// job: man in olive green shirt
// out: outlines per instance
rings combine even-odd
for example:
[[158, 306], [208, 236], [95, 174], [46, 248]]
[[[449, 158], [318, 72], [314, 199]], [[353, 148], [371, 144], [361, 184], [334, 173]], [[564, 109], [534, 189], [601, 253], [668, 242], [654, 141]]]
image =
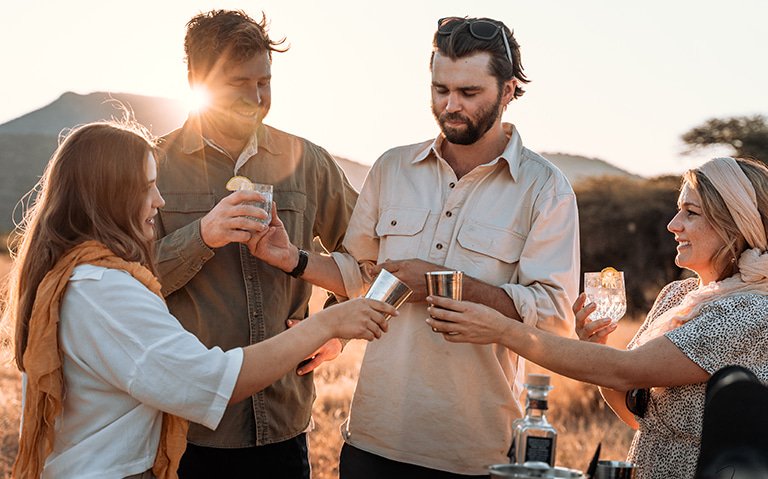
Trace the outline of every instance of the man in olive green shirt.
[[[339, 251], [357, 195], [334, 160], [325, 150], [303, 139], [262, 124], [270, 106], [271, 56], [281, 43], [270, 40], [265, 30], [266, 19], [257, 22], [241, 12], [214, 11], [196, 16], [188, 23], [185, 44], [190, 85], [207, 91], [210, 102], [200, 113], [191, 115], [184, 126], [163, 138], [161, 146], [167, 157], [159, 163], [158, 185], [167, 202], [159, 215], [158, 271], [170, 310], [188, 330], [197, 335], [206, 346], [229, 349], [263, 341], [287, 329], [287, 321], [306, 318], [312, 285], [298, 279], [306, 262], [301, 261], [286, 272], [266, 264], [251, 255], [244, 243], [267, 228], [249, 218], [255, 209], [242, 203], [260, 199], [257, 193], [241, 191], [231, 194], [224, 186], [233, 175], [244, 175], [254, 182], [272, 184], [277, 209], [293, 244], [309, 250], [317, 237], [328, 251]], [[183, 479], [203, 477], [257, 477], [310, 478], [305, 433], [309, 425], [314, 392], [311, 370], [323, 361], [335, 358], [342, 349], [338, 339], [325, 344], [308, 364], [249, 399], [228, 408], [216, 432], [194, 423], [190, 428], [187, 449], [178, 474]]]

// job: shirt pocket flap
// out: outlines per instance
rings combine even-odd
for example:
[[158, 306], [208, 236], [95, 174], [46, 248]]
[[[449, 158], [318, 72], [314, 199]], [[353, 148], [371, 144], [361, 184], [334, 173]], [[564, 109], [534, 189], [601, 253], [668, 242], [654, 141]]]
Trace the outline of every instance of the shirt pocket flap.
[[294, 211], [302, 213], [306, 210], [307, 197], [304, 193], [296, 191], [275, 191], [274, 196], [274, 200], [276, 203], [278, 211]]
[[429, 214], [430, 209], [422, 209], [398, 207], [391, 207], [384, 211], [376, 227], [376, 233], [379, 237], [383, 237], [393, 235], [411, 236], [417, 234], [423, 229]]
[[198, 213], [202, 212], [206, 213], [212, 209], [216, 203], [214, 195], [210, 194], [188, 193], [162, 193], [166, 203], [161, 209], [162, 212], [177, 213]]
[[506, 263], [513, 263], [519, 261], [526, 238], [522, 235], [513, 231], [485, 224], [470, 221], [464, 224], [459, 231], [457, 238], [458, 243], [464, 248], [481, 254], [495, 258]]

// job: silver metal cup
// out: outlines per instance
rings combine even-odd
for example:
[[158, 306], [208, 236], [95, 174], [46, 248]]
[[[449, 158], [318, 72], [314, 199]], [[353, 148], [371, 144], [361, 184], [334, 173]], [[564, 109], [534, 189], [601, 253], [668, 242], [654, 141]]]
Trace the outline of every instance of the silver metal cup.
[[614, 461], [602, 460], [598, 462], [595, 474], [595, 479], [632, 479], [636, 477], [637, 467], [634, 463], [622, 461]]
[[[370, 287], [365, 296], [367, 298], [374, 299], [385, 302], [397, 308], [398, 308], [409, 298], [413, 291], [408, 286], [387, 270], [382, 269]], [[391, 315], [386, 315], [385, 319], [389, 319]]]
[[463, 272], [459, 271], [434, 271], [425, 273], [426, 283], [428, 295], [446, 297], [460, 301], [462, 298]]

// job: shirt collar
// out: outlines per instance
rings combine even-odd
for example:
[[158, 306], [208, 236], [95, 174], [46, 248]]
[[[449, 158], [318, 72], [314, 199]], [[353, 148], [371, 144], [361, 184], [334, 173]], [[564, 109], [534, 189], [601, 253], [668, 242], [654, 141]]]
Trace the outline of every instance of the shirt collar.
[[[190, 115], [182, 128], [182, 151], [186, 154], [191, 154], [201, 150], [205, 147], [206, 141], [202, 134], [201, 120], [199, 115]], [[278, 155], [277, 146], [267, 126], [262, 123], [256, 130], [243, 151], [252, 150], [251, 156], [256, 154], [259, 148], [263, 148], [271, 154]]]
[[[507, 144], [501, 155], [487, 164], [490, 165], [496, 164], [500, 159], [506, 161], [510, 174], [515, 181], [519, 173], [522, 150], [522, 143], [521, 138], [515, 126], [510, 123], [501, 123], [508, 140]], [[412, 163], [417, 163], [431, 157], [436, 158], [442, 158], [441, 152], [441, 148], [445, 138], [442, 133], [415, 157]]]

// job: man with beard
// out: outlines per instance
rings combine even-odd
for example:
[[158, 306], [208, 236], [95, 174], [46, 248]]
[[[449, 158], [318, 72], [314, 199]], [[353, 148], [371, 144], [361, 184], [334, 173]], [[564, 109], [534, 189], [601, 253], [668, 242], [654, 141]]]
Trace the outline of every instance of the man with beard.
[[[500, 345], [453, 344], [427, 325], [425, 271], [456, 270], [464, 271], [463, 299], [486, 304], [517, 320], [563, 335], [573, 334], [573, 317], [570, 306], [578, 293], [579, 255], [578, 221], [575, 195], [563, 174], [545, 159], [523, 146], [516, 127], [500, 120], [509, 102], [523, 94], [522, 84], [526, 83], [517, 42], [504, 23], [487, 18], [451, 18], [439, 20], [431, 61], [433, 113], [442, 131], [436, 139], [387, 151], [371, 168], [351, 218], [344, 243], [350, 255], [332, 253], [341, 277], [330, 275], [329, 258], [311, 254], [304, 278], [351, 297], [362, 294], [371, 277], [384, 267], [414, 289], [410, 300], [390, 322], [389, 332], [383, 339], [367, 346], [348, 421], [343, 428], [345, 443], [341, 452], [340, 479], [487, 477], [489, 464], [508, 462], [512, 421], [524, 414], [520, 402], [524, 360]], [[284, 270], [297, 261], [298, 248], [291, 246], [275, 221], [275, 229], [250, 245], [254, 254]]]
[[[262, 124], [270, 108], [271, 59], [273, 51], [285, 51], [267, 35], [265, 17], [258, 23], [242, 12], [217, 10], [197, 15], [187, 25], [185, 48], [190, 86], [207, 92], [208, 106], [191, 115], [183, 127], [164, 137], [161, 146], [167, 157], [159, 163], [158, 186], [167, 202], [159, 213], [158, 270], [170, 311], [208, 347], [217, 346], [225, 350], [264, 341], [286, 330], [287, 322], [306, 318], [312, 285], [298, 279], [306, 263], [299, 259], [281, 271], [253, 257], [244, 244], [268, 228], [252, 218], [265, 218], [267, 213], [245, 202], [261, 200], [260, 194], [246, 191], [228, 192], [225, 186], [233, 175], [244, 176], [255, 182], [273, 185], [275, 203], [292, 243], [309, 250], [317, 237], [328, 250], [339, 250], [357, 195], [329, 153], [308, 141]], [[336, 357], [342, 348], [339, 340], [332, 340], [313, 355], [314, 359], [247, 400], [228, 407], [215, 432], [201, 425], [190, 425], [187, 449], [178, 472], [181, 479], [254, 477], [310, 479], [306, 437], [314, 394], [311, 371], [320, 363]]]

